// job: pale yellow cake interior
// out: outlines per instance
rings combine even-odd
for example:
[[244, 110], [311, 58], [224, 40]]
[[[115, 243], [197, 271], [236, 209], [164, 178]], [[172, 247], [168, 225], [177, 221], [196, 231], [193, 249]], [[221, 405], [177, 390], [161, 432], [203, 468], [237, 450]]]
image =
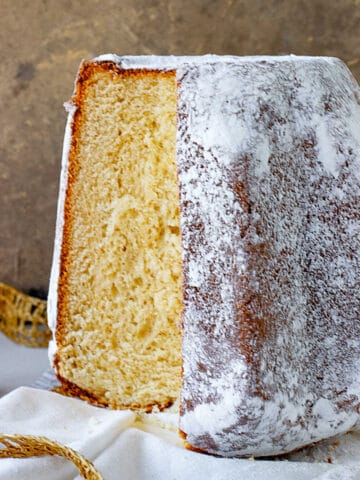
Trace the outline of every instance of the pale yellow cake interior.
[[180, 328], [181, 306], [181, 267], [178, 188], [175, 157], [176, 115], [176, 82], [174, 73], [146, 72], [110, 73], [104, 70], [95, 72], [87, 82], [84, 98], [81, 102], [81, 125], [75, 159], [79, 167], [72, 186], [71, 201], [72, 223], [65, 299], [63, 336], [59, 350], [59, 374], [113, 407], [142, 407], [155, 404], [161, 406], [176, 399], [180, 391], [181, 351]]

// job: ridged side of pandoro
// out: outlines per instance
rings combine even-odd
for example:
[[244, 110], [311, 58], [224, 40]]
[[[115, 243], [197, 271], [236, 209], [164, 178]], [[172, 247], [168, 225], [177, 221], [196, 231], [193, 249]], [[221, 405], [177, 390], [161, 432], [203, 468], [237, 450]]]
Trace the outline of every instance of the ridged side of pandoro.
[[281, 454], [358, 427], [360, 398], [360, 291], [358, 287], [360, 239], [360, 90], [346, 66], [337, 59], [288, 57], [284, 59], [270, 58], [247, 61], [246, 57], [226, 64], [212, 62], [178, 70], [179, 88], [177, 155], [180, 182], [181, 217], [184, 275], [183, 352], [183, 384], [181, 398], [180, 429], [190, 448], [222, 456], [265, 456]]

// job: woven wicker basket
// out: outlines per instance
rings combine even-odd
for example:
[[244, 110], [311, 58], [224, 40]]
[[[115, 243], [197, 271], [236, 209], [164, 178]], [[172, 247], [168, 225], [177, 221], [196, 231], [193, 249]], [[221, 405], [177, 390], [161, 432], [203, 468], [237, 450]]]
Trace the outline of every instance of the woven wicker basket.
[[87, 480], [103, 480], [103, 478], [91, 462], [74, 450], [59, 443], [40, 436], [16, 435], [8, 435], [0, 434], [0, 458], [24, 458], [36, 456], [53, 455], [57, 455], [62, 456], [73, 462], [78, 469], [82, 477]]
[[0, 282], [0, 330], [12, 340], [23, 345], [33, 347], [46, 347], [51, 337], [51, 333], [47, 325], [46, 308], [46, 301], [33, 297], [27, 295], [5, 284]]

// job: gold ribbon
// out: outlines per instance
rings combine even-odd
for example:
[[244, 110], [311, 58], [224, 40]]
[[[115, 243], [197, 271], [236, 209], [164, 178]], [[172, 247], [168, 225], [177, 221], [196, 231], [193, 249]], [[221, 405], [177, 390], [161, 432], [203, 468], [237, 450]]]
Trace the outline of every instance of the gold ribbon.
[[36, 456], [53, 455], [59, 455], [64, 457], [73, 462], [78, 469], [82, 477], [87, 480], [103, 480], [103, 478], [90, 461], [76, 451], [57, 442], [50, 440], [46, 437], [25, 435], [8, 435], [0, 434], [0, 458], [24, 458]]

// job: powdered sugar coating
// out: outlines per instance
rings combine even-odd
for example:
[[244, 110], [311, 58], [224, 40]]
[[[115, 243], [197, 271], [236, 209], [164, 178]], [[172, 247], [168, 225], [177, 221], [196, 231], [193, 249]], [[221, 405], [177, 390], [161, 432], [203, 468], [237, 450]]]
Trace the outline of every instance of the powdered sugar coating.
[[57, 214], [53, 256], [49, 287], [49, 292], [47, 302], [47, 315], [48, 325], [52, 333], [52, 339], [49, 343], [48, 352], [49, 362], [52, 366], [57, 349], [55, 334], [56, 330], [58, 301], [58, 284], [60, 273], [60, 263], [64, 223], [64, 210], [66, 190], [68, 181], [68, 169], [69, 165], [68, 161], [71, 144], [73, 117], [76, 111], [76, 107], [70, 103], [65, 105], [68, 115], [65, 131], [63, 146], [58, 202], [57, 203]]
[[360, 222], [360, 122], [359, 89], [344, 64], [336, 59], [290, 57], [278, 59], [266, 57], [179, 67], [179, 123], [177, 149], [182, 211], [181, 220], [184, 261], [184, 325], [183, 342], [184, 374], [180, 425], [191, 445], [219, 455], [270, 455], [282, 453], [353, 428], [359, 419], [360, 375], [356, 359], [360, 358], [360, 297], [359, 280]]

